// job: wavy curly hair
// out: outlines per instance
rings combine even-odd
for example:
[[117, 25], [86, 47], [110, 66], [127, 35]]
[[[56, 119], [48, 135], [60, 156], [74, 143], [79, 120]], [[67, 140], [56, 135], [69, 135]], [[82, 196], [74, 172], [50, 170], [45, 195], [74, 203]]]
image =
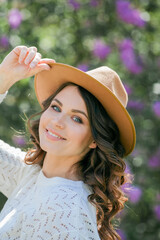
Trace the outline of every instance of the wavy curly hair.
[[[27, 126], [30, 133], [30, 142], [35, 145], [27, 152], [25, 159], [25, 164], [39, 164], [42, 168], [46, 152], [41, 149], [39, 141], [39, 123], [41, 114], [48, 108], [53, 98], [65, 87], [70, 85], [77, 86], [78, 90], [85, 102], [87, 108], [91, 131], [93, 138], [97, 145], [97, 148], [92, 149], [79, 161], [72, 166], [76, 169], [76, 173], [79, 178], [92, 189], [92, 193], [88, 197], [89, 202], [96, 207], [97, 227], [101, 240], [119, 240], [121, 239], [116, 230], [112, 221], [117, 213], [121, 211], [124, 207], [124, 203], [129, 199], [124, 194], [121, 187], [123, 184], [130, 181], [128, 175], [125, 174], [126, 165], [123, 159], [125, 152], [125, 150], [120, 141], [120, 134], [117, 126], [97, 99], [92, 94], [82, 87], [70, 82], [61, 85], [58, 90], [42, 103], [44, 108], [41, 112], [31, 115], [27, 122]], [[34, 119], [37, 115], [39, 119]]]

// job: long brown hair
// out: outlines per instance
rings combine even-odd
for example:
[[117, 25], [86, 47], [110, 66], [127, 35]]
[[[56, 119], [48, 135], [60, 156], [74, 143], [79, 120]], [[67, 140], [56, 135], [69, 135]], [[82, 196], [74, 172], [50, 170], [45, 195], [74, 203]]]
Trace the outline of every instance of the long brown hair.
[[[97, 213], [97, 227], [101, 240], [112, 240], [121, 239], [114, 227], [112, 221], [117, 213], [121, 211], [124, 207], [124, 203], [129, 199], [124, 196], [120, 186], [129, 180], [125, 173], [126, 164], [123, 159], [125, 152], [125, 150], [120, 141], [120, 134], [117, 126], [97, 99], [89, 92], [81, 86], [69, 82], [60, 86], [58, 90], [42, 103], [44, 108], [41, 112], [32, 115], [28, 120], [27, 125], [31, 135], [30, 139], [34, 146], [35, 147], [29, 150], [25, 158], [26, 164], [38, 164], [42, 167], [46, 152], [41, 149], [39, 141], [39, 132], [38, 134], [40, 116], [49, 106], [53, 98], [65, 87], [70, 85], [77, 86], [78, 90], [85, 102], [87, 108], [91, 131], [93, 138], [97, 145], [97, 147], [91, 150], [78, 162], [71, 166], [76, 169], [76, 173], [79, 178], [83, 180], [84, 183], [91, 187], [93, 193], [88, 196], [89, 202], [96, 207]], [[33, 119], [38, 116], [38, 119], [34, 120]]]

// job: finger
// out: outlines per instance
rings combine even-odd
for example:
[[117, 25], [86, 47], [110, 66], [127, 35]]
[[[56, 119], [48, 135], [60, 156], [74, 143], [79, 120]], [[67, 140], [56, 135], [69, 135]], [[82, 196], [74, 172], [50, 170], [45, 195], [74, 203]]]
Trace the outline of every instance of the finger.
[[37, 53], [37, 50], [36, 52], [34, 48], [29, 48], [29, 50], [28, 54], [25, 59], [24, 62], [27, 66], [35, 57]]
[[41, 58], [41, 54], [40, 53], [36, 53], [36, 55], [30, 63], [30, 67], [33, 68], [38, 64]]
[[32, 50], [36, 52], [37, 52], [37, 48], [34, 46], [30, 47], [29, 46], [29, 51], [31, 49]]
[[21, 64], [24, 60], [26, 57], [28, 53], [28, 48], [27, 47], [23, 47], [21, 50], [19, 57], [19, 63]]
[[50, 70], [51, 68], [50, 69], [49, 65], [45, 64], [38, 64], [36, 67], [31, 70], [32, 71], [32, 75], [34, 75], [42, 71], [46, 70]]
[[55, 63], [56, 61], [54, 59], [44, 58], [42, 59], [41, 59], [39, 63], [47, 63], [47, 64], [51, 63]]
[[50, 70], [51, 68], [48, 64], [42, 63], [43, 64], [38, 64], [37, 66], [37, 70], [41, 71], [44, 70]]
[[14, 53], [19, 56], [21, 51], [22, 51], [23, 48], [27, 48], [28, 47], [22, 45], [20, 46], [16, 46], [13, 50]]
[[14, 48], [13, 51], [18, 57], [19, 59], [18, 58], [19, 63], [21, 63], [26, 55], [28, 50], [29, 49], [25, 46], [18, 46]]
[[31, 67], [32, 62], [30, 65], [31, 69], [33, 69], [34, 73], [33, 71], [33, 75], [44, 70], [49, 70], [52, 68], [48, 65], [51, 64], [55, 63], [55, 60], [54, 59], [44, 58], [45, 59], [41, 59], [36, 66]]
[[[33, 60], [30, 65], [31, 68], [38, 67], [37, 69], [45, 70], [49, 70], [50, 68], [49, 64], [51, 64], [55, 63], [55, 60], [53, 59], [46, 58], [42, 59], [39, 59], [41, 60], [35, 59], [35, 61]], [[32, 63], [33, 61], [33, 65]]]
[[31, 47], [28, 48], [28, 47], [21, 45], [23, 46], [18, 46], [13, 49], [13, 51], [18, 57], [19, 55], [19, 63], [22, 63], [24, 61], [28, 54], [30, 50], [32, 50], [36, 52], [37, 50], [37, 48], [35, 46]]

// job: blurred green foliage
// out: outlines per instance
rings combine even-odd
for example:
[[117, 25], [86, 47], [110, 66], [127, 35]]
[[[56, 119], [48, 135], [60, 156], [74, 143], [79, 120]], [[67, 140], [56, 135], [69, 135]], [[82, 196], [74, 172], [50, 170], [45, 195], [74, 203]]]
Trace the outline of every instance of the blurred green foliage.
[[[79, 1], [79, 7], [76, 8], [72, 1], [56, 0], [37, 0], [9, 1], [1, 0], [0, 3], [0, 62], [17, 45], [36, 46], [43, 57], [52, 58], [59, 62], [72, 65], [78, 67], [83, 64], [89, 69], [95, 68], [102, 65], [106, 65], [114, 69], [120, 76], [123, 82], [127, 85], [130, 90], [129, 95], [129, 104], [127, 108], [133, 119], [136, 127], [137, 137], [137, 143], [134, 151], [130, 156], [125, 159], [134, 176], [134, 185], [138, 187], [141, 194], [137, 201], [128, 201], [122, 214], [120, 226], [122, 239], [137, 240], [143, 239], [148, 240], [160, 239], [160, 210], [155, 210], [156, 206], [160, 206], [160, 192], [159, 188], [160, 176], [160, 116], [159, 104], [155, 111], [154, 104], [160, 101], [160, 32], [159, 24], [160, 22], [160, 0], [140, 0], [130, 1], [133, 7], [139, 10], [145, 22], [145, 26], [141, 27], [122, 21], [117, 13], [116, 1], [105, 0], [93, 1], [87, 0]], [[33, 77], [15, 84], [9, 91], [8, 96], [0, 107], [0, 138], [12, 145], [26, 149], [27, 145], [17, 141], [15, 136], [21, 135], [15, 131], [25, 132], [25, 128], [23, 119], [31, 114], [40, 110], [34, 91]], [[130, 39], [133, 44], [133, 50], [137, 60], [137, 64], [142, 64], [142, 71], [136, 74], [127, 69], [122, 59], [119, 45], [126, 39]], [[102, 59], [100, 56], [94, 54], [95, 43], [98, 39], [110, 47], [111, 52]], [[22, 17], [20, 24], [14, 28], [9, 21], [8, 17], [12, 9], [18, 9]], [[7, 199], [1, 194], [0, 209]], [[23, 140], [27, 142], [28, 135], [23, 136]], [[8, 39], [8, 44], [2, 40], [2, 37]]]

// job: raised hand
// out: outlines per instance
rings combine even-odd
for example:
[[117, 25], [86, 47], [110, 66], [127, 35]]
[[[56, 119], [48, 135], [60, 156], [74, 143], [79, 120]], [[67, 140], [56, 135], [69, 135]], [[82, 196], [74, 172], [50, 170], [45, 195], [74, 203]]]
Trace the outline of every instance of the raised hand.
[[18, 46], [17, 46], [6, 56], [0, 65], [0, 93], [4, 93], [7, 90], [16, 82], [22, 79], [30, 77], [41, 71], [46, 70], [50, 70], [50, 68], [49, 64], [55, 62], [55, 60], [46, 58], [42, 59], [41, 60], [41, 55], [38, 51], [37, 53], [37, 48], [33, 46], [34, 47]]

